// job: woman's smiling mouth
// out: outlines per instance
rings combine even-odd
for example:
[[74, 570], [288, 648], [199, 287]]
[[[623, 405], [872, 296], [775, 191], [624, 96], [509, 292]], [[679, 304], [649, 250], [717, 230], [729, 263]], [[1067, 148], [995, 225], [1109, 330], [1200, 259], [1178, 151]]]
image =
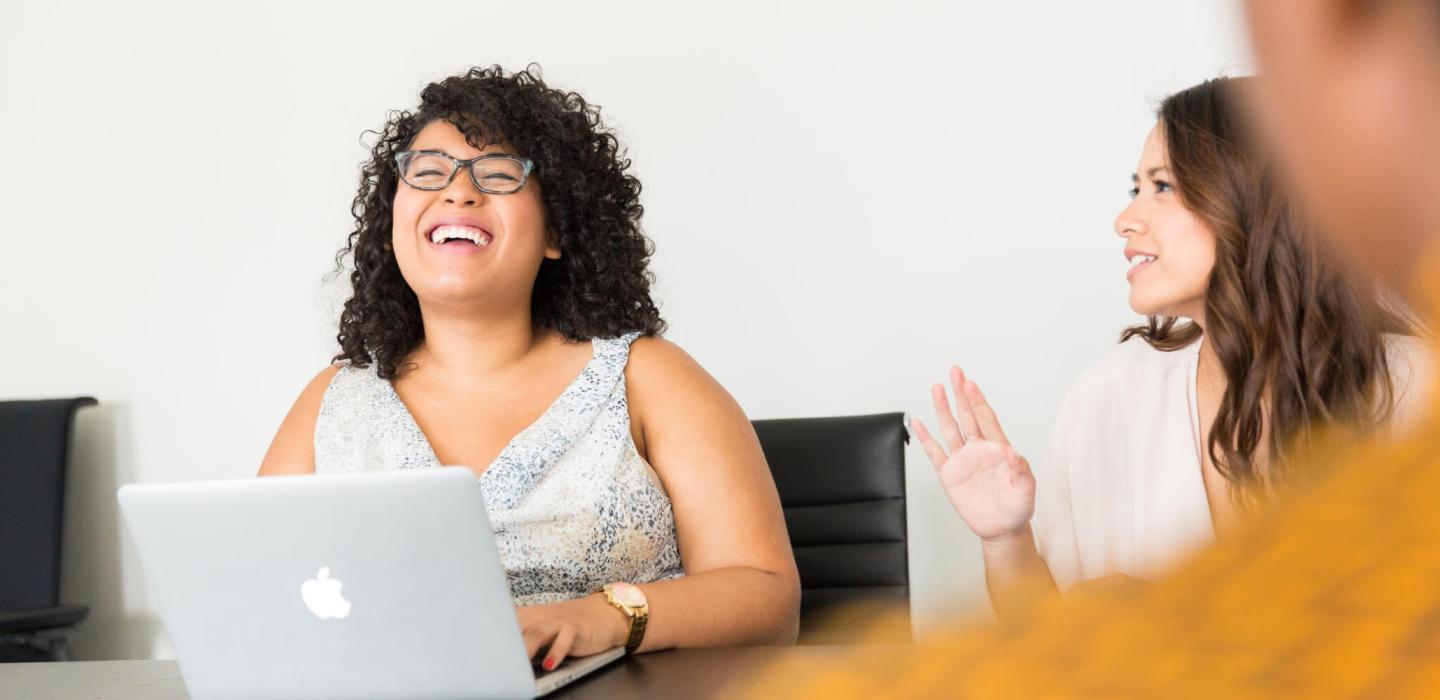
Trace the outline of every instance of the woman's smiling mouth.
[[494, 235], [476, 218], [461, 216], [452, 216], [443, 218], [431, 225], [425, 235], [427, 242], [435, 248], [446, 252], [467, 253], [474, 253], [482, 251], [494, 241]]
[[1158, 256], [1127, 249], [1125, 253], [1126, 258], [1129, 263], [1129, 268], [1126, 275], [1127, 281], [1131, 279], [1140, 271], [1158, 259]]
[[488, 232], [476, 227], [461, 225], [441, 225], [433, 229], [429, 235], [431, 242], [438, 245], [444, 245], [448, 243], [465, 242], [481, 247], [487, 246], [493, 238]]

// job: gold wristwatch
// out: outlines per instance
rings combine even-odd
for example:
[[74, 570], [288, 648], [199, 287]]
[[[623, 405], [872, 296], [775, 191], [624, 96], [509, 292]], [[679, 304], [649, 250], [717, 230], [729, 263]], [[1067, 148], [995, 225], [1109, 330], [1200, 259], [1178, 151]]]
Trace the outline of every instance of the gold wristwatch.
[[648, 601], [643, 591], [636, 586], [628, 583], [612, 583], [604, 586], [603, 591], [608, 603], [622, 612], [629, 620], [629, 630], [625, 646], [627, 653], [633, 653], [642, 642], [648, 619]]

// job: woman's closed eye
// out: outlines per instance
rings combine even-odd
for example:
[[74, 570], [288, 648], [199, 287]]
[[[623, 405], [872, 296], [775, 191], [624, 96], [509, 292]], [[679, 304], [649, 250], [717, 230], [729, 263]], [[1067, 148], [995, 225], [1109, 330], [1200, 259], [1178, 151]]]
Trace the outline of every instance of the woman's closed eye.
[[[1151, 180], [1155, 194], [1159, 194], [1173, 191], [1173, 185], [1167, 181], [1156, 179]], [[1128, 190], [1128, 194], [1131, 199], [1138, 197], [1141, 191], [1138, 186], [1133, 186]]]

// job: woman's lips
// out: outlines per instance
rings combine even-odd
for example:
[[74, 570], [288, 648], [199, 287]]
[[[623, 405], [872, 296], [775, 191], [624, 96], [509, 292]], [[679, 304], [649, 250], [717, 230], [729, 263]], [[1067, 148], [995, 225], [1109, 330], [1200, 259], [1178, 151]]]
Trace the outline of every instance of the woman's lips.
[[1134, 264], [1127, 272], [1126, 277], [1127, 281], [1132, 280], [1139, 272], [1144, 270], [1153, 265], [1156, 259], [1152, 259]]
[[1129, 266], [1126, 276], [1127, 281], [1132, 279], [1138, 272], [1147, 267], [1157, 260], [1159, 256], [1143, 251], [1130, 248], [1126, 248], [1123, 252]]
[[439, 250], [450, 253], [471, 254], [483, 252], [493, 241], [493, 237], [490, 233], [479, 227], [461, 224], [444, 224], [434, 228], [426, 238], [429, 245]]

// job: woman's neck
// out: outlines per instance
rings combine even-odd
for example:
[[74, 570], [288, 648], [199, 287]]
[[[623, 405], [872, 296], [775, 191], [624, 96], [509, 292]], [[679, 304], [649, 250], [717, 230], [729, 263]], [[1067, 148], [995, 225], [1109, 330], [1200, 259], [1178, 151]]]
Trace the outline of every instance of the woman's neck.
[[1198, 361], [1197, 366], [1197, 390], [1211, 399], [1211, 405], [1218, 404], [1219, 399], [1228, 384], [1227, 378], [1221, 365], [1213, 342], [1205, 335], [1202, 326]]
[[514, 366], [526, 358], [542, 339], [534, 331], [532, 318], [528, 311], [500, 316], [452, 313], [445, 310], [422, 307], [423, 341], [409, 359], [429, 374], [458, 380], [465, 377], [491, 376]]

